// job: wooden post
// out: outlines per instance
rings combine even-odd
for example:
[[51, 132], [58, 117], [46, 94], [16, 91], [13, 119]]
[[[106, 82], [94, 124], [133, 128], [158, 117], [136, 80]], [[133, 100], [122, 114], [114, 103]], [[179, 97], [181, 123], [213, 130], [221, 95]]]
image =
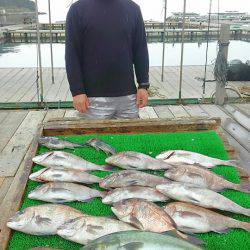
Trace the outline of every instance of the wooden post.
[[[226, 91], [225, 86], [221, 86], [217, 81], [216, 86], [215, 101], [215, 105], [216, 104], [221, 106], [224, 105], [226, 95]], [[219, 41], [224, 44], [225, 44], [229, 43], [230, 37], [230, 25], [226, 24], [222, 24], [220, 30], [220, 37]], [[228, 46], [223, 46], [222, 51], [227, 61], [228, 57]]]

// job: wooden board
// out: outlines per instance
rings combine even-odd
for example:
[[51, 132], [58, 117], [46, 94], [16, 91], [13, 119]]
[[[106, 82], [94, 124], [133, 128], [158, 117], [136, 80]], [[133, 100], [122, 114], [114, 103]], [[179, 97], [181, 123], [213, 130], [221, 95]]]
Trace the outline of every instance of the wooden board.
[[103, 134], [108, 133], [128, 133], [165, 132], [169, 132], [207, 130], [212, 130], [217, 128], [220, 124], [220, 119], [194, 119], [190, 118], [185, 120], [181, 119], [151, 120], [125, 120], [93, 121], [89, 121], [78, 119], [73, 119], [51, 122], [44, 125], [44, 135], [48, 136], [63, 135], [81, 135], [95, 133]]
[[7, 177], [14, 176], [27, 150], [32, 140], [35, 133], [36, 133], [37, 125], [42, 122], [45, 114], [45, 112], [37, 111], [31, 111], [26, 117], [25, 119], [19, 127], [14, 135], [6, 146], [2, 152], [0, 156], [0, 177]]
[[154, 109], [157, 114], [159, 118], [163, 119], [174, 118], [174, 117], [173, 113], [169, 110], [168, 106], [164, 105], [166, 106], [160, 106], [154, 107]]

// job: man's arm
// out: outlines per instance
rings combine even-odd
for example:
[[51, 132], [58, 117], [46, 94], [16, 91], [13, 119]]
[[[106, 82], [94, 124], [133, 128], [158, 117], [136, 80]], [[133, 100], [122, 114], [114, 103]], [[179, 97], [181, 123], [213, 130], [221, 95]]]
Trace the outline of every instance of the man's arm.
[[66, 39], [65, 52], [66, 68], [68, 80], [70, 85], [70, 89], [73, 97], [81, 94], [85, 94], [83, 79], [82, 67], [81, 63], [80, 56], [82, 56], [81, 34], [82, 34], [80, 24], [80, 20], [77, 12], [74, 5], [70, 8], [70, 9], [67, 15], [66, 24]]
[[135, 67], [135, 71], [139, 88], [149, 87], [149, 59], [147, 43], [146, 35], [143, 18], [141, 12], [140, 8], [138, 6], [137, 15], [136, 27], [135, 29], [133, 43], [133, 62]]

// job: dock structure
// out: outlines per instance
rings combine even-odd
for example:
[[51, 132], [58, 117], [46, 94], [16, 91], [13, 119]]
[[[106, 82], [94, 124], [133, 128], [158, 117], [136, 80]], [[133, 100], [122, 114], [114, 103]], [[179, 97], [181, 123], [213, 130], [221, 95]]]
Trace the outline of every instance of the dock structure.
[[[5, 40], [13, 42], [35, 42], [37, 39], [37, 34], [36, 30], [32, 29], [19, 29], [15, 30], [8, 30], [2, 31]], [[219, 30], [216, 28], [211, 28], [209, 34], [206, 29], [185, 29], [185, 33], [184, 36], [185, 40], [206, 39], [218, 38], [219, 34]], [[250, 40], [250, 29], [231, 29], [231, 38], [239, 40]], [[162, 40], [164, 33], [164, 29], [157, 29], [154, 28], [150, 29], [146, 29], [146, 35], [148, 40], [153, 39], [158, 39]], [[165, 34], [167, 40], [181, 40], [181, 35], [182, 29], [166, 29]], [[53, 42], [57, 43], [60, 42], [64, 42], [65, 38], [65, 29], [53, 29], [52, 32]], [[42, 29], [44, 30], [40, 30], [40, 37], [42, 42], [47, 42], [50, 38], [50, 31], [46, 29]]]

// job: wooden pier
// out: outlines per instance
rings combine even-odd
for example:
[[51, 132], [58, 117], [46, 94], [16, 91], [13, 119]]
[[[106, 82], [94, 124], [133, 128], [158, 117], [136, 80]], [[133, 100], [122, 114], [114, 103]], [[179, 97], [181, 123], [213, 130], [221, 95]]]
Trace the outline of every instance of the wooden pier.
[[[35, 42], [37, 39], [37, 31], [33, 29], [19, 29], [15, 30], [6, 30], [2, 32], [3, 35], [6, 41], [17, 42]], [[207, 29], [186, 29], [184, 35], [184, 40], [207, 39], [208, 36], [209, 39], [218, 38], [219, 34], [219, 30], [216, 28], [212, 28], [208, 34]], [[231, 38], [239, 40], [250, 40], [250, 30], [231, 29]], [[164, 35], [164, 31], [161, 27], [161, 29], [151, 28], [146, 29], [146, 34], [148, 39], [158, 39], [162, 40]], [[166, 29], [165, 33], [167, 42], [169, 40], [177, 40], [177, 41], [181, 39], [181, 35], [182, 29]], [[65, 38], [65, 29], [53, 29], [52, 34], [53, 42], [57, 43], [58, 42], [64, 42]], [[47, 29], [41, 29], [40, 32], [40, 37], [42, 42], [50, 41], [50, 31]]]

